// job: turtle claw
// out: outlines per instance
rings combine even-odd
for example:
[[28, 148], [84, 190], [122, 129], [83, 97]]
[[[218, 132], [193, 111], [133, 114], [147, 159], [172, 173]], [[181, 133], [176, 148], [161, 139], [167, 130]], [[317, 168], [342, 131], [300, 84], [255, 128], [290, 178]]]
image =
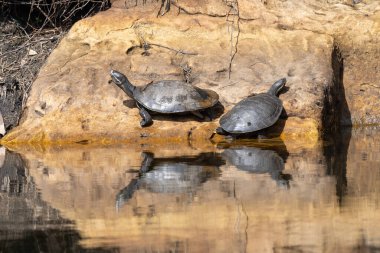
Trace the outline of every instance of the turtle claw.
[[143, 118], [140, 122], [140, 126], [142, 127], [146, 127], [152, 124], [152, 121], [147, 121], [144, 119]]

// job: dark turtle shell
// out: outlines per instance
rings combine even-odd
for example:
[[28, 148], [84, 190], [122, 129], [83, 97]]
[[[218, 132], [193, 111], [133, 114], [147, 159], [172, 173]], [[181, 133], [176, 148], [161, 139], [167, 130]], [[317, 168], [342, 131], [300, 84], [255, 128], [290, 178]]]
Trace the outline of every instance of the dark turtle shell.
[[180, 81], [167, 80], [153, 83], [141, 87], [137, 87], [133, 93], [134, 98], [144, 107], [152, 111], [163, 113], [174, 113], [194, 111], [211, 107], [217, 103], [219, 98], [218, 94], [212, 90], [202, 89], [187, 83]]
[[228, 112], [220, 119], [220, 124], [223, 129], [224, 130], [230, 133], [247, 133], [257, 131], [268, 127], [274, 124], [278, 119], [280, 115], [283, 108], [281, 100], [277, 97], [268, 93], [262, 93], [255, 96], [249, 97], [241, 101], [237, 104]]

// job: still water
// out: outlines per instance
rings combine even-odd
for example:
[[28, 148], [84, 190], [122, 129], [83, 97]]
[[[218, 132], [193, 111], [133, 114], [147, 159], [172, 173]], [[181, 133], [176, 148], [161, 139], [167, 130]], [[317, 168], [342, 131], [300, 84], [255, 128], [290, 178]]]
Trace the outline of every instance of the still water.
[[124, 146], [92, 148], [84, 146], [69, 148], [31, 148], [18, 154], [0, 147], [0, 252], [380, 252], [380, 130], [372, 128], [360, 129], [344, 129], [339, 135], [327, 142], [314, 144], [298, 142], [293, 145], [286, 145], [280, 141], [273, 143], [242, 141], [224, 144], [214, 148], [197, 148], [190, 146], [162, 146], [158, 148]]

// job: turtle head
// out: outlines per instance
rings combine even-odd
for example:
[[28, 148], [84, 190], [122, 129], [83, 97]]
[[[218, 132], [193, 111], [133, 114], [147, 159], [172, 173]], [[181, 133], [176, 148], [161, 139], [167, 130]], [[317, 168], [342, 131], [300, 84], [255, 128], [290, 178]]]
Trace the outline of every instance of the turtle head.
[[284, 87], [286, 82], [286, 78], [283, 78], [279, 80], [274, 83], [268, 91], [269, 94], [276, 96], [280, 90]]
[[130, 82], [125, 75], [120, 72], [115, 70], [111, 70], [110, 73], [111, 77], [113, 82], [126, 93], [129, 97], [133, 98], [133, 93], [136, 87], [130, 83]]

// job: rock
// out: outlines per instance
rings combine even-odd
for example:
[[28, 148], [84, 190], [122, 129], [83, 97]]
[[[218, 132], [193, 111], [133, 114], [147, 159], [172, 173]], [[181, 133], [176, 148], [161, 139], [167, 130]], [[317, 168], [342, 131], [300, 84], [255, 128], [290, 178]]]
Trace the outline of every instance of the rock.
[[38, 54], [35, 50], [31, 49], [29, 49], [28, 54], [29, 56], [33, 56]]
[[[288, 91], [280, 95], [288, 118], [277, 123], [269, 132], [283, 138], [308, 138], [316, 142], [324, 127], [334, 125], [334, 121], [357, 123], [380, 123], [379, 107], [372, 107], [378, 103], [379, 91], [376, 87], [379, 48], [378, 44], [379, 16], [373, 14], [380, 5], [375, 1], [368, 1], [353, 8], [338, 1], [330, 4], [310, 0], [301, 3], [276, 1], [242, 1], [228, 3], [217, 1], [200, 2], [192, 1], [172, 3], [171, 11], [157, 18], [160, 5], [155, 2], [125, 10], [124, 1], [114, 1], [111, 9], [76, 23], [50, 56], [33, 85], [20, 125], [1, 140], [5, 144], [28, 142], [91, 143], [134, 142], [138, 143], [168, 141], [207, 140], [218, 125], [218, 118], [210, 122], [200, 122], [191, 116], [154, 116], [154, 125], [142, 130], [139, 125], [140, 119], [137, 108], [127, 108], [122, 102], [129, 99], [121, 90], [110, 82], [109, 69], [116, 69], [126, 74], [135, 85], [143, 85], [150, 82], [164, 79], [187, 80], [200, 87], [217, 91], [226, 111], [240, 100], [251, 94], [266, 91], [275, 80], [286, 76]], [[366, 108], [360, 108], [362, 102], [366, 101]], [[368, 44], [364, 48], [360, 47], [364, 41]], [[359, 86], [366, 91], [357, 91]], [[365, 51], [369, 57], [361, 56]], [[139, 137], [144, 131], [144, 138]], [[355, 100], [350, 98], [355, 94]]]

